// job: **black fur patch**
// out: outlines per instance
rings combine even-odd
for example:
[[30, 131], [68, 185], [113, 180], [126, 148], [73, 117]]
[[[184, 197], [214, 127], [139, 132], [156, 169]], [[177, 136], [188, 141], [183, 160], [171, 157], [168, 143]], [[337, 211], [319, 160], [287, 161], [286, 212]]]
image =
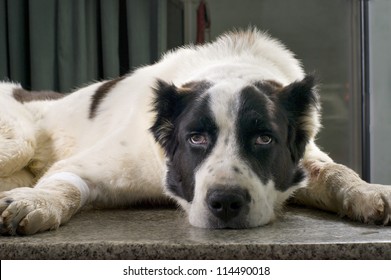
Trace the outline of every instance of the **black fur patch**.
[[293, 180], [292, 181], [292, 185], [294, 185], [298, 184], [306, 179], [307, 175], [305, 170], [301, 168], [298, 168], [294, 174]]
[[[256, 86], [250, 86], [242, 90], [241, 95], [241, 106], [239, 110], [237, 126], [238, 134], [238, 142], [240, 146], [240, 153], [244, 160], [248, 162], [254, 172], [265, 185], [270, 178], [274, 181], [277, 189], [283, 191], [305, 179], [305, 174], [298, 166], [298, 162], [303, 155], [305, 146], [308, 142], [309, 138], [308, 132], [304, 129], [301, 119], [308, 112], [311, 107], [316, 107], [316, 103], [317, 97], [313, 90], [313, 78], [307, 77], [302, 81], [293, 83], [284, 88], [268, 83], [257, 83]], [[268, 136], [272, 138], [272, 143], [265, 145], [260, 145], [255, 143], [259, 136]]]
[[[216, 140], [218, 131], [214, 121], [212, 113], [209, 108], [209, 96], [199, 97], [209, 86], [204, 82], [192, 83], [192, 86], [187, 85], [183, 88], [178, 88], [162, 81], [158, 81], [153, 109], [156, 113], [156, 118], [151, 130], [156, 140], [164, 149], [168, 159], [167, 166], [167, 186], [169, 191], [178, 196], [183, 198], [189, 202], [193, 200], [195, 183], [194, 173], [196, 169], [207, 156], [212, 149]], [[208, 140], [207, 145], [196, 146], [189, 141], [190, 137], [195, 134], [203, 134]]]
[[95, 94], [91, 97], [91, 101], [89, 113], [89, 118], [92, 119], [96, 116], [99, 105], [103, 102], [104, 99], [110, 91], [115, 85], [126, 77], [127, 76], [122, 76], [115, 79], [108, 81], [104, 83], [96, 90]]
[[13, 97], [18, 101], [21, 103], [43, 100], [54, 100], [59, 99], [65, 96], [66, 95], [57, 92], [51, 91], [29, 91], [19, 88], [18, 89], [14, 89], [13, 93]]
[[309, 114], [312, 110], [319, 111], [319, 98], [315, 90], [315, 77], [308, 75], [301, 81], [297, 81], [287, 86], [277, 93], [278, 99], [281, 110], [284, 110], [289, 123], [289, 140], [288, 144], [290, 148], [292, 160], [297, 163], [304, 153], [305, 147], [309, 140], [309, 133], [306, 129], [305, 118], [312, 118]]

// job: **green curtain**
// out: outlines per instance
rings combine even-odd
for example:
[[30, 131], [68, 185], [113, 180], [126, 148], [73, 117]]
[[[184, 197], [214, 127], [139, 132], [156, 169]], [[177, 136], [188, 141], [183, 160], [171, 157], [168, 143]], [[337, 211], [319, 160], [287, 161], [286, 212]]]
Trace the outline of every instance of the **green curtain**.
[[157, 0], [0, 0], [0, 80], [9, 80], [21, 83], [25, 88], [35, 90], [53, 90], [63, 92], [68, 92], [74, 88], [93, 81], [120, 76], [130, 71], [135, 67], [153, 62], [157, 59], [161, 51], [165, 50], [163, 41], [158, 40], [165, 18], [165, 1]]

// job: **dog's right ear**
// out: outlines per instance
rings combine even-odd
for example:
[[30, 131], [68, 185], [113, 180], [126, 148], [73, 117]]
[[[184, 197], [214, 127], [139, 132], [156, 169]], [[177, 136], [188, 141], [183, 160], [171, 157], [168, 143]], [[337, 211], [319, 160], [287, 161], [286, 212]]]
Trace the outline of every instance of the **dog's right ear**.
[[320, 108], [319, 101], [319, 97], [316, 90], [315, 79], [312, 75], [307, 75], [303, 80], [294, 82], [288, 85], [281, 90], [278, 95], [279, 101], [282, 106], [286, 110], [289, 124], [289, 133], [288, 140], [292, 158], [294, 162], [298, 162], [303, 155], [305, 150], [305, 148], [310, 139], [314, 138], [320, 126], [320, 120], [319, 112]]
[[168, 144], [174, 133], [175, 125], [175, 121], [181, 113], [183, 111], [188, 94], [186, 94], [180, 90], [174, 85], [161, 80], [157, 80], [157, 85], [154, 89], [155, 94], [153, 102], [153, 108], [152, 110], [156, 115], [154, 123], [150, 130], [154, 136], [155, 139], [167, 152], [168, 148]]

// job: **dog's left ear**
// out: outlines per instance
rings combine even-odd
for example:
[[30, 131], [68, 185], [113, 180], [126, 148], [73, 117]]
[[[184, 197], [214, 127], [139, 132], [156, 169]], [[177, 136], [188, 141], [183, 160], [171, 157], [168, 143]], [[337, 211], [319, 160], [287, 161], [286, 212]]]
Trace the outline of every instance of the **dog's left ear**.
[[157, 85], [154, 89], [155, 93], [153, 104], [153, 110], [156, 114], [155, 120], [153, 125], [150, 130], [154, 136], [155, 140], [168, 152], [169, 148], [168, 146], [171, 141], [169, 141], [173, 136], [174, 131], [175, 127], [175, 122], [178, 117], [183, 111], [186, 104], [186, 100], [190, 98], [189, 94], [182, 90], [177, 88], [174, 84], [169, 84], [166, 82], [161, 80], [157, 80]]
[[282, 89], [278, 96], [279, 102], [286, 111], [287, 113], [289, 124], [289, 131], [288, 142], [291, 153], [292, 160], [297, 163], [304, 154], [306, 145], [310, 139], [314, 138], [320, 127], [320, 117], [319, 113], [320, 111], [319, 98], [316, 90], [315, 79], [312, 75], [307, 75], [303, 80], [294, 82]]

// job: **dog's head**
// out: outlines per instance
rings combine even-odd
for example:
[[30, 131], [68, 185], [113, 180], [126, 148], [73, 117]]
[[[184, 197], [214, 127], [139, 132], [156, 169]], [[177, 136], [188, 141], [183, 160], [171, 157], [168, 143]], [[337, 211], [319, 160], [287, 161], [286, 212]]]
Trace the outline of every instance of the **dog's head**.
[[262, 81], [251, 83], [242, 83], [235, 81], [222, 81], [215, 83], [203, 81], [193, 82], [177, 87], [162, 81], [158, 81], [154, 103], [156, 118], [151, 130], [156, 140], [165, 150], [167, 160], [166, 191], [179, 202], [188, 213], [190, 222], [193, 226], [212, 228], [242, 228], [259, 226], [270, 222], [281, 205], [295, 189], [305, 183], [306, 175], [300, 164], [307, 142], [315, 135], [318, 125], [317, 95], [314, 89], [314, 80], [310, 75], [301, 80], [284, 87], [274, 81]]

